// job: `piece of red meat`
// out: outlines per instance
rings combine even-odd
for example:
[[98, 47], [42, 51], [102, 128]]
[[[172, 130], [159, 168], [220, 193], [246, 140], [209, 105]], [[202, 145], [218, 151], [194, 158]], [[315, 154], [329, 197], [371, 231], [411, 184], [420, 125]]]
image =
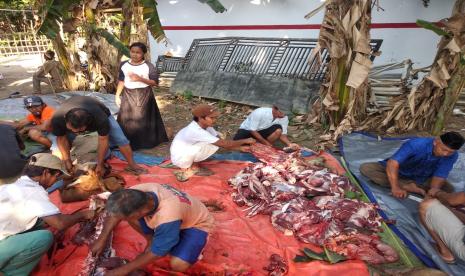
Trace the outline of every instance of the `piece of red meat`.
[[286, 159], [288, 155], [285, 152], [276, 150], [275, 148], [259, 143], [254, 143], [250, 148], [251, 153], [258, 159], [266, 164], [278, 166], [278, 165], [283, 163]]
[[287, 262], [280, 255], [276, 254], [272, 254], [270, 257], [270, 262], [267, 266], [263, 268], [264, 270], [268, 271], [268, 275], [273, 276], [282, 276], [287, 274], [289, 269]]
[[298, 239], [304, 242], [308, 243], [312, 243], [318, 245], [322, 244], [325, 238], [325, 234], [329, 226], [329, 222], [325, 221], [321, 221], [320, 223], [312, 224], [304, 224], [299, 227], [301, 228], [296, 229], [295, 233]]
[[329, 249], [345, 256], [349, 259], [356, 259], [365, 261], [371, 264], [379, 264], [395, 262], [399, 259], [397, 252], [391, 247], [381, 241], [377, 235], [367, 235], [359, 233], [354, 234], [344, 234], [332, 237], [325, 241], [325, 246]]

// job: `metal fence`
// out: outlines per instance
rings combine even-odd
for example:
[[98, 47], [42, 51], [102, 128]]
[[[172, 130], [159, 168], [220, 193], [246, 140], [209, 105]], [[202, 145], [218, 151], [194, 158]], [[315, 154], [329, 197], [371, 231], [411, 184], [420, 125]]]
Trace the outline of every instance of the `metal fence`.
[[156, 62], [157, 69], [159, 73], [170, 72], [177, 72], [181, 70], [183, 65], [184, 58], [182, 57], [176, 57], [161, 55], [162, 56], [158, 56], [157, 63]]
[[[216, 38], [198, 39], [194, 40], [185, 58], [182, 62], [182, 71], [221, 71], [247, 74], [264, 75], [316, 80], [322, 80], [326, 74], [328, 58], [328, 54], [326, 50], [322, 53], [321, 59], [322, 63], [315, 59], [310, 61], [311, 51], [316, 47], [317, 39], [295, 39], [273, 38], [258, 38], [228, 37], [226, 38]], [[370, 44], [374, 52], [379, 50], [382, 40], [372, 40]]]
[[44, 36], [39, 36], [32, 32], [17, 32], [19, 33], [4, 34], [0, 34], [0, 56], [26, 55], [33, 54], [39, 54], [44, 52], [52, 47], [51, 41]]

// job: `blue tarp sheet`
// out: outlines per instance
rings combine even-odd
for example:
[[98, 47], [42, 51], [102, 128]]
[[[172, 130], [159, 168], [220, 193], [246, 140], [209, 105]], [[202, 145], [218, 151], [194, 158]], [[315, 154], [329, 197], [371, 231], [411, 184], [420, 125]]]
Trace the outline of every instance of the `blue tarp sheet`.
[[[454, 265], [449, 265], [444, 262], [436, 252], [431, 243], [432, 239], [429, 235], [424, 227], [420, 224], [418, 213], [418, 203], [410, 199], [397, 199], [391, 196], [389, 190], [373, 184], [359, 172], [360, 165], [366, 162], [375, 162], [390, 157], [400, 146], [407, 138], [383, 138], [363, 133], [353, 133], [342, 137], [340, 141], [340, 146], [341, 152], [350, 170], [356, 177], [371, 200], [378, 203], [383, 211], [381, 215], [396, 220], [396, 225], [393, 229], [406, 244], [427, 266], [436, 267], [451, 275], [465, 275], [465, 261], [459, 261]], [[462, 147], [459, 158], [450, 174], [448, 179], [454, 186], [457, 191], [465, 191], [465, 179], [464, 175], [465, 167], [465, 152]]]

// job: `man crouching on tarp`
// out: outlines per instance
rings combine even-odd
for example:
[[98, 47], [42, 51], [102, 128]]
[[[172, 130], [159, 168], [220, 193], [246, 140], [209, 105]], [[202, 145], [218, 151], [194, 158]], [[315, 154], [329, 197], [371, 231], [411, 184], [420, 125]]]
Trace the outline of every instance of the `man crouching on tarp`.
[[114, 192], [109, 198], [106, 204], [106, 210], [111, 214], [105, 222], [104, 227], [100, 236], [91, 247], [93, 254], [99, 255], [102, 251], [111, 232], [121, 220], [125, 220], [137, 231], [145, 237], [147, 241], [146, 250], [134, 260], [123, 266], [107, 272], [106, 276], [115, 275], [125, 275], [152, 262], [157, 259], [169, 254], [171, 258], [170, 262], [172, 270], [181, 272], [185, 271], [197, 261], [207, 241], [208, 233], [213, 226], [214, 220], [205, 205], [195, 198], [166, 184], [147, 183], [134, 186], [129, 189]]
[[462, 260], [465, 260], [465, 213], [454, 208], [455, 206], [465, 205], [465, 192], [449, 193], [439, 190], [432, 194], [433, 198], [426, 199], [420, 203], [419, 214], [420, 212], [420, 220], [436, 243], [435, 247], [441, 257], [446, 263], [451, 264], [455, 263], [455, 256]]
[[438, 137], [428, 137], [414, 138], [409, 140], [402, 145], [393, 156], [385, 160], [379, 162], [367, 163], [362, 164], [360, 168], [360, 172], [376, 184], [382, 186], [390, 187], [393, 195], [398, 198], [404, 198], [410, 192], [426, 195], [426, 192], [431, 195], [440, 190], [452, 192], [454, 187], [446, 180], [449, 174], [458, 158], [458, 151], [464, 143], [464, 139], [458, 132], [448, 132]]
[[233, 150], [248, 151], [248, 146], [257, 142], [252, 138], [242, 139], [235, 141], [231, 140], [221, 139], [213, 127], [220, 113], [211, 106], [207, 104], [201, 104], [192, 109], [193, 120], [190, 124], [179, 131], [174, 138], [170, 148], [171, 162], [175, 165], [182, 169], [174, 172], [178, 181], [182, 182], [187, 181], [192, 175], [208, 176], [214, 174], [206, 168], [199, 165], [199, 162], [206, 160], [216, 152], [220, 147], [223, 148]]

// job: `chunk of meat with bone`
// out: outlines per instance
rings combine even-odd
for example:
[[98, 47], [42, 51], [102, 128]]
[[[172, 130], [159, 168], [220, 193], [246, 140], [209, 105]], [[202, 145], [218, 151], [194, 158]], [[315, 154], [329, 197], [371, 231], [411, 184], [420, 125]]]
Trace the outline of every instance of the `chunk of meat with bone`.
[[[114, 256], [115, 252], [112, 247], [112, 237], [112, 232], [100, 256], [93, 256], [90, 251], [84, 261], [81, 271], [78, 275], [81, 276], [103, 276], [109, 270], [124, 265], [127, 261], [119, 257]], [[102, 232], [105, 219], [108, 215], [103, 209], [105, 205], [106, 200], [98, 195], [94, 195], [90, 197], [89, 209], [99, 211], [96, 217], [91, 221], [81, 224], [81, 227], [72, 241], [79, 244], [90, 244], [97, 240], [101, 233]], [[127, 275], [131, 276], [142, 276], [147, 275], [144, 271], [138, 270]]]
[[287, 274], [289, 268], [287, 263], [280, 255], [276, 254], [272, 254], [270, 257], [270, 262], [267, 267], [262, 268], [267, 271], [268, 271], [268, 275], [273, 276], [282, 276]]
[[329, 249], [345, 256], [349, 259], [356, 259], [365, 261], [371, 264], [379, 264], [396, 262], [399, 258], [397, 252], [390, 246], [382, 242], [378, 236], [374, 235], [366, 235], [359, 233], [353, 234], [345, 234], [325, 240], [325, 246]]

